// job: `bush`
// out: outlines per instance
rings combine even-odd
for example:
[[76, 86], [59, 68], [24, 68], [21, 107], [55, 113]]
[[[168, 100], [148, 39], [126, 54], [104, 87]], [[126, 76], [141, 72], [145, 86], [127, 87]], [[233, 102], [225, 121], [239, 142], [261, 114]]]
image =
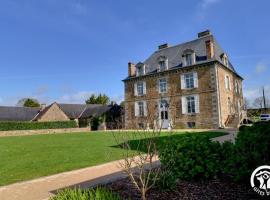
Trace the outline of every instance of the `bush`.
[[230, 150], [227, 150], [227, 159], [224, 160], [224, 173], [228, 173], [232, 176], [234, 181], [248, 181], [251, 174], [258, 166], [265, 165], [270, 165], [270, 156], [269, 152], [270, 148], [270, 123], [264, 122], [262, 123], [255, 123], [252, 127], [247, 127], [239, 131], [234, 147]]
[[72, 120], [73, 121], [67, 121], [49, 122], [10, 122], [0, 122], [0, 131], [19, 130], [31, 130], [46, 129], [50, 129], [69, 128], [76, 128], [77, 126], [76, 122]]
[[171, 170], [168, 169], [164, 169], [159, 173], [154, 186], [155, 187], [163, 191], [168, 191], [172, 190], [176, 187], [177, 177]]
[[76, 189], [66, 189], [61, 191], [55, 196], [49, 199], [52, 200], [120, 200], [120, 199], [119, 195], [112, 193], [113, 192], [104, 188], [88, 189], [89, 190], [78, 189], [74, 188]]
[[180, 179], [189, 180], [193, 179], [198, 180], [204, 180], [214, 178], [217, 176], [220, 171], [220, 158], [221, 146], [219, 143], [210, 141], [208, 137], [202, 136], [186, 136], [180, 141], [173, 141], [169, 142], [165, 148], [160, 152], [160, 160], [163, 166], [169, 169]]

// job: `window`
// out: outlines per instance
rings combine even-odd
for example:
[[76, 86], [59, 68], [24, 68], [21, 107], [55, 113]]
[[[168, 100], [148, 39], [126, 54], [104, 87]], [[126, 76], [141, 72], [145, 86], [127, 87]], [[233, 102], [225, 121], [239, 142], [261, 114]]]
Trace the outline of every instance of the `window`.
[[159, 69], [160, 71], [164, 71], [166, 69], [165, 62], [164, 60], [160, 61], [159, 62]]
[[227, 74], [225, 77], [225, 87], [228, 91], [229, 90], [231, 89], [230, 84], [230, 78]]
[[159, 92], [162, 93], [166, 93], [167, 91], [167, 81], [164, 77], [164, 79], [160, 79], [159, 82]]
[[199, 95], [193, 95], [189, 96], [182, 96], [182, 114], [192, 114], [199, 113]]
[[193, 64], [192, 59], [192, 54], [186, 54], [186, 65], [192, 65]]
[[186, 88], [194, 88], [194, 77], [193, 73], [189, 73], [191, 74], [185, 74], [184, 76]]
[[144, 116], [144, 102], [138, 102], [139, 116]]
[[144, 86], [143, 82], [138, 82], [137, 85], [137, 93], [140, 97], [141, 96], [144, 94]]
[[139, 65], [141, 66], [137, 66], [137, 76], [141, 76], [145, 74], [144, 71], [144, 65]]
[[239, 85], [237, 81], [235, 79], [235, 91], [238, 95], [239, 93]]
[[195, 128], [196, 124], [195, 122], [187, 122], [187, 127], [190, 128]]
[[186, 100], [187, 100], [187, 112], [190, 113], [195, 113], [195, 97], [193, 96], [188, 96]]

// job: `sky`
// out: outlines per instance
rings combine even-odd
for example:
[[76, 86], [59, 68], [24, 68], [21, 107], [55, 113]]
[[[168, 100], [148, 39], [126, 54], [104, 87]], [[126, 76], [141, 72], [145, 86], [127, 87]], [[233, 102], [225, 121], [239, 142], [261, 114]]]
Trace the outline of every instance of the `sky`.
[[42, 103], [50, 103], [55, 101], [63, 103], [83, 103], [88, 96], [94, 93], [104, 93], [110, 96], [112, 100], [119, 102], [124, 99], [124, 85], [121, 80], [127, 77], [128, 69], [126, 64], [130, 61], [135, 63], [143, 61], [155, 51], [160, 44], [167, 43], [174, 45], [195, 39], [198, 33], [209, 28], [227, 54], [230, 60], [240, 75], [245, 79], [243, 83], [245, 97], [252, 101], [256, 97], [261, 96], [261, 90], [264, 85], [266, 95], [270, 97], [270, 23], [269, 0], [248, 1], [244, 0], [191, 0], [187, 1], [179, 0], [135, 0], [131, 1], [123, 0], [26, 0], [0, 0], [0, 105], [15, 105], [19, 99], [26, 97], [36, 98]]

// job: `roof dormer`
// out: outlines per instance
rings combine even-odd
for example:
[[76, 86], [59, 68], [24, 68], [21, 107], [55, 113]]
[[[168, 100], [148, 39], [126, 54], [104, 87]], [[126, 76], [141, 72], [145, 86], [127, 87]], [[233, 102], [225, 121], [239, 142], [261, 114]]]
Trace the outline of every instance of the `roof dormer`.
[[229, 65], [228, 57], [226, 53], [223, 53], [223, 55], [222, 53], [220, 57], [224, 65], [228, 67]]
[[140, 62], [136, 65], [136, 76], [141, 76], [145, 75], [145, 64]]
[[158, 64], [158, 71], [163, 71], [168, 70], [168, 58], [164, 56], [160, 56], [160, 58], [159, 56], [157, 60]]
[[195, 65], [194, 64], [196, 63], [196, 59], [195, 52], [191, 49], [187, 49], [183, 52], [182, 56], [183, 60], [183, 66]]

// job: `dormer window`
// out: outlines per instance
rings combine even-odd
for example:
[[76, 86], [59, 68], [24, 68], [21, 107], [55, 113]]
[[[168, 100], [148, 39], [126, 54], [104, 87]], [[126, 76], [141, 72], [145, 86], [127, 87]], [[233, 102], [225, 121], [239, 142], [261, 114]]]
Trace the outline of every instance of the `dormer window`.
[[162, 56], [161, 55], [158, 59], [159, 71], [164, 71], [168, 69], [168, 59], [166, 57]]
[[221, 55], [221, 57], [222, 61], [225, 66], [229, 66], [229, 64], [228, 57], [225, 53]]
[[136, 75], [139, 76], [145, 75], [145, 65], [144, 64], [140, 64], [136, 66]]
[[184, 60], [183, 59], [184, 66], [187, 66], [195, 64], [196, 60], [195, 58], [195, 54], [193, 50], [189, 49], [188, 49], [184, 51], [183, 56], [182, 56]]
[[192, 54], [186, 54], [185, 58], [186, 62], [186, 65], [192, 65], [193, 63], [192, 58]]

